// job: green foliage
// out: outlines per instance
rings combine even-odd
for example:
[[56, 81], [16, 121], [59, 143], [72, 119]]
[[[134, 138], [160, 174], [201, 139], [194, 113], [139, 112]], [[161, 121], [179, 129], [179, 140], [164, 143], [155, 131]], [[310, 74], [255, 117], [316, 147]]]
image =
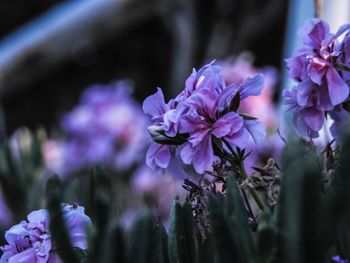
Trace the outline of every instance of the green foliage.
[[[64, 262], [96, 262], [141, 263], [145, 262], [164, 263], [198, 263], [253, 262], [260, 263], [291, 262], [330, 262], [331, 257], [338, 254], [343, 258], [350, 258], [350, 137], [343, 142], [342, 154], [336, 171], [330, 175], [325, 172], [323, 155], [318, 154], [314, 149], [298, 143], [293, 143], [287, 146], [288, 151], [284, 155], [282, 184], [278, 204], [274, 207], [265, 206], [257, 219], [258, 226], [249, 221], [246, 205], [242, 196], [242, 191], [233, 173], [228, 177], [226, 193], [212, 193], [209, 197], [209, 221], [210, 229], [204, 241], [195, 224], [192, 212], [192, 205], [188, 199], [183, 203], [176, 197], [173, 203], [167, 229], [163, 225], [162, 220], [154, 218], [151, 211], [145, 211], [137, 216], [129, 230], [123, 229], [116, 216], [112, 192], [112, 182], [104, 169], [93, 169], [88, 179], [89, 183], [84, 205], [93, 221], [93, 226], [89, 231], [89, 247], [87, 251], [78, 250], [72, 247], [62, 214], [60, 203], [67, 200], [67, 192], [71, 188], [56, 177], [50, 177], [47, 182], [46, 193], [46, 202], [50, 217], [50, 229], [57, 252]], [[15, 211], [15, 220], [23, 219], [35, 202], [35, 196], [30, 196], [29, 191], [33, 191], [34, 179], [28, 175], [29, 171], [36, 174], [41, 159], [37, 151], [40, 143], [38, 139], [31, 144], [29, 151], [22, 152], [20, 166], [13, 155], [6, 140], [1, 140], [0, 155], [0, 179], [9, 206]], [[36, 195], [40, 196], [41, 192], [37, 191]]]

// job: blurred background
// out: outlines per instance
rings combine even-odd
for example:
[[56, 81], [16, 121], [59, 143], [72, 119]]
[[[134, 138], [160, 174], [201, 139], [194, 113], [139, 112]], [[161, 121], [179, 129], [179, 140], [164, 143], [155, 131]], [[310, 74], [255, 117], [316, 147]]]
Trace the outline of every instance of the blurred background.
[[193, 67], [197, 68], [214, 59], [221, 60], [249, 51], [253, 58], [253, 64], [259, 67], [269, 65], [279, 69], [282, 64], [283, 51], [289, 2], [285, 0], [270, 0], [266, 1], [250, 0], [245, 1], [213, 0], [204, 1], [194, 0], [154, 0], [150, 1], [134, 0], [80, 0], [70, 1], [44, 0], [12, 1], [5, 0], [0, 2], [0, 96], [6, 116], [7, 131], [11, 132], [24, 125], [33, 129], [43, 125], [49, 130], [56, 126], [63, 114], [77, 103], [80, 93], [89, 85], [96, 83], [109, 83], [118, 79], [131, 79], [135, 85], [135, 96], [140, 102], [160, 85], [171, 97], [183, 89], [184, 81], [191, 72]]
[[[171, 168], [167, 177], [161, 177], [146, 167], [144, 163], [146, 149], [150, 141], [146, 131], [148, 122], [141, 109], [141, 102], [159, 87], [165, 92], [166, 100], [175, 96], [184, 88], [185, 81], [192, 71], [215, 59], [223, 68], [226, 83], [239, 82], [261, 71], [266, 77], [264, 94], [242, 106], [246, 112], [260, 118], [268, 128], [268, 137], [265, 144], [252, 155], [248, 168], [257, 163], [264, 165], [269, 156], [278, 158], [283, 144], [277, 132], [279, 125], [279, 95], [281, 90], [291, 85], [286, 74], [283, 59], [290, 56], [300, 42], [296, 31], [307, 19], [315, 16], [313, 0], [147, 0], [73, 0], [69, 1], [49, 0], [1, 0], [0, 5], [0, 102], [5, 118], [6, 134], [12, 135], [8, 143], [0, 140], [0, 161], [0, 231], [24, 218], [28, 212], [45, 206], [43, 199], [44, 186], [48, 176], [58, 172], [65, 182], [65, 201], [78, 201], [87, 208], [88, 214], [94, 217], [89, 192], [92, 185], [99, 185], [93, 178], [91, 166], [103, 164], [107, 169], [111, 183], [100, 182], [105, 192], [117, 193], [118, 198], [110, 197], [118, 208], [121, 220], [127, 224], [144, 203], [155, 210], [157, 214], [166, 219], [175, 194], [185, 195], [181, 185], [185, 176], [182, 171]], [[331, 25], [332, 31], [350, 19], [350, 0], [324, 0], [321, 14]], [[18, 130], [21, 126], [29, 128]]]

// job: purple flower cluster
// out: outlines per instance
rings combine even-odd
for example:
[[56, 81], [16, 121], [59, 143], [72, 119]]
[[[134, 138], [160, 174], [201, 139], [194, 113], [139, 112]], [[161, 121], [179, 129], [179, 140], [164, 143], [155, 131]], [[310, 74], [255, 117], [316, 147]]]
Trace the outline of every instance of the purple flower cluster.
[[[55, 252], [55, 248], [49, 231], [49, 220], [47, 210], [41, 209], [30, 213], [27, 217], [27, 220], [15, 225], [5, 233], [5, 238], [8, 244], [0, 248], [2, 250], [3, 254], [0, 259], [0, 263], [6, 263], [4, 262], [15, 263], [19, 262], [28, 263], [34, 262], [43, 263], [50, 262], [51, 263], [61, 262], [58, 256]], [[62, 210], [66, 225], [70, 235], [73, 246], [82, 249], [86, 249], [87, 247], [86, 231], [91, 222], [90, 218], [84, 213], [84, 208], [76, 205], [62, 204]]]
[[127, 168], [142, 159], [142, 151], [148, 143], [148, 139], [145, 133], [148, 121], [142, 112], [141, 108], [137, 102], [133, 100], [130, 94], [131, 87], [126, 82], [118, 82], [111, 86], [96, 85], [88, 88], [82, 96], [80, 104], [73, 109], [63, 120], [62, 125], [64, 130], [68, 136], [68, 140], [64, 145], [65, 165], [72, 170], [77, 170], [89, 165], [108, 165], [114, 168], [121, 169]]
[[[253, 117], [239, 113], [239, 102], [250, 96], [256, 96], [260, 94], [264, 84], [264, 79], [261, 74], [248, 78], [239, 85], [233, 83], [227, 86], [223, 77], [220, 66], [216, 65], [213, 62], [201, 68], [198, 72], [194, 70], [186, 81], [184, 90], [175, 98], [166, 103], [161, 89], [146, 99], [143, 104], [143, 109], [145, 113], [151, 116], [154, 123], [149, 129], [154, 141], [147, 152], [146, 161], [151, 168], [166, 168], [170, 161], [172, 153], [178, 152], [184, 164], [192, 164], [197, 173], [201, 174], [210, 168], [215, 158], [213, 144], [217, 147], [225, 147], [223, 140], [235, 147], [244, 148], [248, 145], [249, 141], [253, 140], [257, 143], [265, 137], [265, 127]], [[179, 148], [173, 145], [181, 145]]]
[[301, 136], [312, 138], [318, 137], [325, 120], [325, 116], [328, 115], [335, 120], [330, 132], [334, 133], [340, 125], [337, 116], [342, 115], [344, 103], [347, 103], [349, 97], [350, 81], [350, 33], [349, 35], [350, 24], [340, 27], [337, 33], [333, 34], [329, 32], [329, 25], [325, 22], [319, 19], [311, 19], [305, 23], [304, 27], [298, 32], [303, 40], [303, 46], [296, 50], [293, 57], [286, 59], [287, 67], [289, 71], [289, 77], [299, 82], [290, 90], [285, 90], [283, 93], [287, 107], [294, 113], [294, 124]]

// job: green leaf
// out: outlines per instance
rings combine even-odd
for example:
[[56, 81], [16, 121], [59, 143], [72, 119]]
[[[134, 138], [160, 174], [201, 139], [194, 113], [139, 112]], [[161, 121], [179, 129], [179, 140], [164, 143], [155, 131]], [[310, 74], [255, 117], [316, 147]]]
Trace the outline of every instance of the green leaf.
[[154, 230], [154, 240], [152, 261], [150, 262], [159, 263], [169, 263], [168, 246], [167, 248], [168, 240], [168, 236], [160, 219], [155, 225]]
[[278, 213], [278, 222], [277, 251], [276, 258], [281, 261], [294, 263], [301, 262], [323, 262], [328, 249], [332, 242], [332, 224], [330, 220], [330, 214], [329, 205], [322, 192], [323, 179], [318, 158], [312, 151], [307, 151], [299, 145], [293, 144], [287, 146], [289, 150], [285, 156], [284, 161], [284, 175], [282, 179], [281, 193], [279, 202]]
[[124, 233], [122, 227], [118, 224], [113, 224], [113, 226], [109, 228], [108, 235], [108, 240], [106, 248], [104, 252], [104, 257], [105, 255], [106, 260], [100, 262], [113, 263], [125, 263], [126, 261], [125, 256], [125, 248]]
[[152, 218], [149, 212], [144, 212], [139, 214], [135, 220], [132, 228], [130, 234], [128, 242], [127, 251], [127, 263], [151, 263], [152, 251], [152, 247], [153, 233]]
[[58, 254], [63, 262], [76, 263], [80, 262], [78, 255], [75, 250], [72, 246], [70, 237], [63, 218], [61, 206], [61, 199], [62, 193], [60, 180], [55, 176], [48, 179], [46, 191], [47, 201], [47, 206], [50, 220], [49, 225], [50, 232]]
[[169, 260], [170, 263], [191, 263], [192, 258], [190, 245], [189, 238], [187, 235], [187, 231], [189, 231], [185, 225], [184, 220], [185, 217], [183, 209], [181, 205], [178, 197], [176, 197], [173, 203], [169, 218], [169, 236], [168, 240]]
[[228, 181], [227, 195], [225, 201], [225, 211], [227, 217], [231, 223], [229, 226], [237, 247], [238, 254], [241, 262], [253, 262], [254, 250], [253, 242], [250, 228], [249, 227], [249, 221], [246, 209], [243, 203], [242, 197], [240, 191], [234, 178], [232, 176]]
[[270, 209], [266, 207], [261, 216], [259, 226], [257, 232], [257, 256], [259, 260], [259, 262], [264, 263], [268, 263], [273, 261], [275, 249], [276, 241], [276, 230], [274, 225], [272, 221], [273, 221], [272, 215]]

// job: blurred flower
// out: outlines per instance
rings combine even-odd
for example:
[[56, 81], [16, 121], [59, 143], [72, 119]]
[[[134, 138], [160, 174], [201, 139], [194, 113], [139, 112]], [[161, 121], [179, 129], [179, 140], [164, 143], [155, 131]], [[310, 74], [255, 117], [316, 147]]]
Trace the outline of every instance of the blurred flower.
[[[251, 139], [257, 143], [265, 137], [265, 127], [253, 117], [241, 114], [237, 112], [241, 102], [248, 97], [259, 95], [263, 87], [264, 80], [261, 74], [247, 79], [239, 85], [233, 84], [226, 86], [220, 67], [213, 62], [201, 68], [197, 73], [195, 69], [185, 82], [185, 88], [176, 98], [166, 103], [161, 89], [144, 100], [143, 108], [144, 112], [152, 117], [154, 124], [151, 130], [151, 134], [155, 142], [149, 149], [147, 156], [147, 164], [152, 168], [166, 168], [170, 161], [172, 152], [176, 150], [173, 145], [179, 145], [181, 159], [186, 164], [192, 164], [197, 173], [201, 174], [211, 167], [214, 160], [214, 152], [212, 138], [220, 139], [218, 143], [222, 144], [223, 138], [233, 146], [245, 148]], [[159, 133], [163, 133], [162, 140], [159, 140]], [[153, 131], [157, 131], [156, 137]]]
[[273, 100], [277, 78], [277, 71], [273, 67], [255, 68], [250, 60], [243, 55], [242, 55], [234, 59], [229, 59], [221, 63], [222, 67], [222, 72], [226, 85], [234, 83], [238, 85], [242, 84], [248, 77], [252, 77], [260, 73], [264, 74], [264, 86], [259, 96], [252, 96], [247, 98], [241, 103], [240, 108], [241, 111], [256, 117], [266, 126], [268, 132], [274, 132], [278, 126], [278, 110]]
[[[300, 29], [299, 33], [303, 40], [303, 46], [295, 51], [294, 56], [286, 60], [289, 76], [299, 83], [290, 91], [284, 91], [285, 103], [294, 114], [294, 124], [301, 136], [308, 138], [314, 138], [319, 136], [319, 132], [323, 126], [325, 121], [325, 115], [329, 114], [348, 100], [349, 94], [349, 74], [350, 69], [346, 67], [350, 64], [349, 47], [349, 32], [350, 24], [340, 27], [336, 34], [329, 33], [329, 24], [319, 19], [311, 19], [306, 22], [303, 28]], [[341, 38], [345, 33], [345, 38]]]
[[87, 165], [97, 165], [104, 164], [119, 169], [128, 168], [143, 158], [141, 153], [146, 145], [148, 139], [145, 133], [148, 121], [142, 113], [139, 105], [134, 101], [130, 95], [131, 86], [124, 82], [118, 82], [111, 86], [96, 85], [88, 88], [82, 96], [80, 104], [73, 109], [69, 114], [64, 117], [62, 124], [63, 130], [67, 133], [68, 139], [64, 144], [65, 165], [72, 170], [77, 170], [82, 168]]
[[4, 199], [3, 192], [0, 186], [0, 229], [1, 227], [5, 227], [7, 226], [11, 223], [12, 219], [12, 215]]
[[332, 262], [337, 263], [348, 263], [350, 262], [346, 259], [342, 259], [339, 255], [337, 256], [333, 256], [332, 258]]
[[162, 218], [163, 220], [167, 220], [171, 206], [175, 197], [176, 196], [185, 197], [185, 190], [181, 186], [181, 180], [174, 175], [169, 173], [163, 174], [157, 173], [155, 172], [147, 166], [141, 166], [135, 173], [132, 179], [132, 187], [136, 195], [148, 200], [152, 204], [150, 204], [155, 210], [156, 214]]
[[62, 143], [63, 142], [52, 140], [48, 140], [43, 143], [42, 148], [42, 152], [44, 160], [45, 167], [51, 172], [58, 173], [56, 174], [60, 175], [64, 174], [64, 149]]
[[[30, 213], [27, 217], [27, 220], [15, 225], [5, 233], [5, 238], [8, 244], [1, 247], [3, 254], [0, 259], [0, 262], [14, 262], [61, 262], [57, 255], [53, 246], [51, 236], [49, 230], [49, 222], [48, 213], [44, 208]], [[62, 212], [73, 246], [82, 249], [87, 249], [86, 230], [91, 223], [90, 219], [84, 212], [84, 208], [76, 205], [62, 204]]]

